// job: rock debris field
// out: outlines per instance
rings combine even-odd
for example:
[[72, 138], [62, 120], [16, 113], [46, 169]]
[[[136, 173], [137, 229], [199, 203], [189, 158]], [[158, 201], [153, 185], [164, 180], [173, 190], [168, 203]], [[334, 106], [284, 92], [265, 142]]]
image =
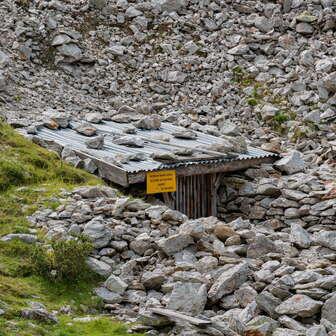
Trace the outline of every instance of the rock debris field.
[[[111, 187], [81, 187], [59, 195], [61, 204], [56, 210], [48, 209], [39, 210], [29, 218], [32, 226], [45, 232], [47, 238], [72, 239], [82, 233], [92, 238], [95, 249], [87, 261], [91, 269], [106, 279], [93, 292], [103, 300], [106, 312], [126, 322], [137, 323], [130, 329], [151, 335], [304, 336], [336, 336], [336, 330], [336, 162], [336, 2], [332, 0], [231, 1], [227, 0], [154, 0], [150, 1], [110, 0], [76, 0], [51, 1], [5, 0], [0, 2], [0, 117], [15, 128], [22, 128], [31, 134], [41, 125], [49, 125], [66, 120], [86, 120], [89, 126], [102, 119], [123, 123], [136, 122], [137, 127], [144, 127], [144, 120], [151, 120], [152, 128], [166, 120], [184, 128], [191, 138], [196, 130], [224, 139], [245, 139], [246, 144], [279, 154], [281, 160], [225, 176], [220, 191], [219, 216], [192, 220], [168, 207], [121, 195]], [[13, 233], [0, 238], [4, 242], [17, 238], [30, 243], [38, 242], [37, 235]], [[38, 316], [55, 321], [56, 317], [39, 306], [23, 312], [25, 316]], [[105, 139], [97, 138], [87, 143], [88, 148], [101, 148]], [[77, 164], [73, 157], [67, 162]]]

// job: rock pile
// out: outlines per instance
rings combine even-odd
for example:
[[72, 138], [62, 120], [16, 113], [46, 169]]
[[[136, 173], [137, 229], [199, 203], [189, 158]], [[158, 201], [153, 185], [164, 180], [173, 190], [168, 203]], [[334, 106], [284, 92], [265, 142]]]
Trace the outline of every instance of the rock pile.
[[3, 23], [0, 44], [0, 89], [1, 111], [13, 125], [20, 126], [43, 120], [50, 110], [65, 112], [72, 118], [83, 118], [88, 113], [100, 113], [103, 118], [130, 118], [131, 113], [157, 114], [184, 127], [211, 133], [233, 135], [237, 130], [235, 122], [254, 143], [267, 143], [278, 136], [276, 131], [285, 130], [291, 143], [285, 140], [285, 148], [299, 146], [294, 143], [301, 139], [308, 139], [301, 149], [318, 151], [320, 157], [335, 158], [335, 135], [332, 123], [336, 119], [335, 100], [335, 61], [334, 57], [336, 4], [330, 0], [289, 0], [273, 2], [257, 1], [206, 0], [118, 1], [114, 0], [42, 1], [5, 0], [1, 2], [0, 17]]
[[[333, 291], [336, 286], [336, 269], [333, 262], [336, 258], [335, 231], [329, 220], [330, 216], [322, 216], [324, 202], [317, 202], [319, 209], [310, 209], [328, 220], [306, 227], [299, 219], [284, 221], [284, 225], [275, 225], [272, 221], [246, 220], [241, 218], [225, 223], [213, 217], [190, 220], [182, 214], [161, 205], [152, 205], [140, 200], [117, 196], [116, 190], [106, 187], [81, 187], [63, 195], [62, 204], [54, 211], [50, 209], [42, 210], [30, 217], [31, 223], [47, 232], [47, 237], [74, 239], [77, 234], [83, 233], [92, 238], [95, 250], [87, 261], [91, 268], [106, 279], [94, 292], [105, 301], [105, 309], [127, 321], [141, 323], [135, 330], [146, 330], [148, 335], [244, 335], [277, 336], [334, 335], [336, 331], [335, 307], [336, 297]], [[313, 180], [305, 185], [311, 189], [293, 191], [289, 188], [281, 188], [281, 192], [293, 195], [288, 200], [300, 204], [300, 200], [316, 198], [308, 193], [327, 195], [323, 190], [316, 190]], [[152, 312], [160, 307], [169, 317]], [[297, 200], [290, 199], [300, 193], [309, 195]], [[172, 311], [175, 315], [175, 325], [171, 318]], [[335, 209], [334, 198], [331, 209]]]
[[[220, 192], [220, 205], [219, 210], [221, 218], [228, 220], [241, 216], [249, 219], [253, 221], [265, 221], [267, 227], [276, 229], [288, 227], [295, 223], [303, 227], [309, 227], [309, 230], [315, 231], [315, 226], [334, 225], [336, 220], [336, 200], [335, 196], [336, 186], [336, 173], [335, 169], [327, 165], [290, 175], [282, 175], [270, 165], [265, 165], [260, 168], [253, 168], [249, 169], [243, 173], [224, 178]], [[287, 169], [294, 169], [294, 166], [287, 166]]]

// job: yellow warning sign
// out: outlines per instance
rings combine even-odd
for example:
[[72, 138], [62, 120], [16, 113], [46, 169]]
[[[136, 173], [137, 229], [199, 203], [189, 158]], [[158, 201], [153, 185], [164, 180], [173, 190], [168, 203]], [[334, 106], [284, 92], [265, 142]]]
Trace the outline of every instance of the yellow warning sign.
[[172, 192], [176, 191], [176, 171], [174, 170], [166, 170], [168, 171], [163, 171], [151, 172], [147, 173], [147, 180], [146, 178], [147, 186], [147, 194], [151, 194], [168, 192]]

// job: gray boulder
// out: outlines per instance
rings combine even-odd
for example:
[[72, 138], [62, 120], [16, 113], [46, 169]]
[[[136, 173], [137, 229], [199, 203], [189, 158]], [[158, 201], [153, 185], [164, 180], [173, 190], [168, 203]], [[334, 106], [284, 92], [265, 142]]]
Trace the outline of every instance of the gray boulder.
[[166, 279], [166, 278], [163, 273], [156, 271], [152, 272], [147, 272], [143, 273], [141, 280], [142, 284], [148, 289], [160, 289], [162, 284], [163, 284]]
[[86, 121], [90, 123], [97, 123], [97, 124], [102, 122], [102, 118], [103, 119], [101, 114], [99, 113], [90, 113], [85, 116]]
[[309, 248], [310, 245], [312, 241], [310, 237], [310, 234], [298, 224], [294, 223], [291, 226], [290, 239], [292, 243], [302, 248]]
[[107, 246], [110, 241], [112, 237], [112, 233], [110, 229], [108, 229], [100, 218], [94, 218], [94, 219], [87, 223], [84, 227], [83, 234], [87, 236], [92, 239], [93, 244], [95, 248], [101, 248]]
[[99, 136], [92, 138], [86, 141], [85, 142], [85, 143], [88, 148], [97, 149], [103, 149], [104, 145], [104, 135], [99, 135]]
[[161, 125], [161, 118], [159, 115], [155, 114], [152, 115], [143, 117], [138, 121], [135, 124], [136, 127], [141, 129], [150, 130], [156, 130], [160, 129]]
[[279, 305], [275, 310], [279, 314], [296, 315], [302, 317], [310, 317], [314, 315], [319, 312], [322, 305], [322, 302], [314, 300], [309, 297], [305, 295], [298, 295], [298, 294], [291, 297]]
[[208, 295], [209, 299], [213, 302], [220, 300], [224, 296], [230, 294], [236, 289], [244, 283], [245, 283], [247, 279], [250, 274], [250, 270], [248, 264], [242, 263], [224, 271], [218, 278], [209, 290]]
[[181, 311], [190, 314], [194, 316], [202, 313], [204, 309], [207, 299], [207, 289], [205, 284], [186, 282], [178, 282], [174, 284], [173, 290], [170, 296], [167, 307], [169, 309]]
[[329, 248], [333, 250], [336, 250], [336, 231], [320, 231], [314, 235], [314, 238], [315, 242], [325, 247]]
[[280, 170], [288, 174], [292, 174], [303, 171], [307, 166], [305, 162], [302, 160], [300, 152], [294, 151], [288, 155], [281, 159], [275, 162], [274, 165]]
[[325, 302], [322, 308], [321, 314], [322, 318], [323, 318], [327, 320], [333, 324], [336, 325], [336, 294], [335, 294]]
[[332, 92], [336, 92], [336, 72], [333, 72], [326, 76], [323, 82], [323, 86], [328, 90]]
[[278, 328], [273, 332], [272, 336], [306, 336], [304, 332], [298, 331], [293, 330], [285, 328]]
[[182, 8], [185, 6], [185, 0], [163, 0], [165, 1], [161, 2], [161, 9], [162, 11], [173, 12], [177, 12]]
[[112, 304], [119, 303], [122, 301], [122, 296], [116, 293], [112, 292], [106, 288], [102, 287], [98, 287], [100, 288], [95, 288], [93, 292], [106, 303]]
[[87, 136], [92, 136], [96, 134], [97, 130], [95, 127], [88, 123], [83, 123], [81, 124], [75, 128], [75, 131], [80, 134]]
[[57, 47], [57, 50], [64, 56], [74, 58], [74, 59], [78, 59], [82, 57], [82, 50], [74, 43], [70, 43], [68, 44], [64, 44], [60, 46]]
[[276, 308], [281, 304], [281, 300], [270, 293], [266, 291], [265, 291], [257, 295], [257, 296], [255, 300], [259, 309], [265, 312], [271, 316], [272, 317], [277, 319], [278, 315], [275, 311]]
[[125, 282], [118, 277], [112, 274], [113, 275], [110, 275], [108, 279], [104, 282], [104, 286], [112, 292], [117, 294], [122, 295], [124, 294], [128, 286]]
[[88, 257], [87, 261], [87, 265], [89, 266], [92, 271], [104, 277], [106, 277], [110, 275], [112, 271], [112, 270], [111, 266], [104, 262], [91, 257]]
[[248, 247], [247, 252], [247, 257], [252, 258], [258, 258], [264, 256], [268, 253], [277, 252], [277, 248], [274, 243], [270, 239], [263, 235], [258, 235]]
[[314, 326], [308, 329], [306, 333], [306, 336], [328, 336], [328, 334], [325, 327], [322, 325], [317, 325], [319, 326]]
[[188, 246], [194, 243], [192, 237], [186, 234], [177, 234], [167, 238], [163, 238], [158, 241], [157, 243], [159, 247], [162, 251], [168, 255], [172, 255], [176, 253], [181, 251]]
[[277, 328], [279, 327], [279, 322], [269, 317], [265, 316], [258, 316], [249, 322], [248, 322], [246, 326], [246, 333], [247, 335], [252, 334], [250, 335], [257, 334], [255, 335], [265, 336], [272, 335], [273, 331]]

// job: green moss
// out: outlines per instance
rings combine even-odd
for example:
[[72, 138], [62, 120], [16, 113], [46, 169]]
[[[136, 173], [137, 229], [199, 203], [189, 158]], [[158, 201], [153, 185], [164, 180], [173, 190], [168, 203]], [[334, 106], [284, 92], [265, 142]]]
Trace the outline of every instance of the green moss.
[[276, 123], [281, 124], [287, 122], [289, 120], [289, 116], [285, 115], [286, 114], [278, 113], [280, 114], [276, 114], [273, 118], [273, 119]]
[[246, 103], [251, 106], [255, 106], [259, 104], [257, 103], [259, 103], [257, 99], [254, 98], [250, 98], [246, 100]]
[[239, 73], [237, 74], [243, 73], [243, 69], [244, 70], [241, 66], [236, 66], [231, 70], [235, 73]]

